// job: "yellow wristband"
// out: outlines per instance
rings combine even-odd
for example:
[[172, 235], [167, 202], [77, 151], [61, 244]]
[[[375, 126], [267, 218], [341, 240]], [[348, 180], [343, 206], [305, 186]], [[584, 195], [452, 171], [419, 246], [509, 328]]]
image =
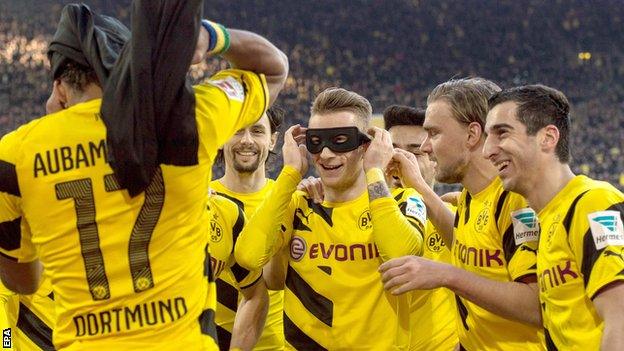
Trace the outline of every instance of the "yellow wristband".
[[382, 181], [385, 182], [385, 176], [383, 171], [379, 168], [370, 168], [366, 173], [366, 178], [367, 184], [371, 184]]

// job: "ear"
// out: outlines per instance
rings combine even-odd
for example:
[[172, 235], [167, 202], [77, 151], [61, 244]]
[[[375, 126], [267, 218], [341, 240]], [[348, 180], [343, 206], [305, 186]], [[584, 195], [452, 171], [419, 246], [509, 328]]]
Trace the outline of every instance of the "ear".
[[541, 150], [548, 153], [554, 153], [560, 137], [560, 133], [557, 127], [553, 125], [547, 125], [539, 131], [539, 145]]
[[471, 149], [477, 146], [478, 146], [481, 141], [483, 134], [483, 129], [481, 125], [476, 122], [472, 122], [468, 125], [467, 129], [468, 133], [468, 137], [466, 141], [467, 143], [468, 148]]
[[276, 132], [271, 135], [271, 141], [269, 146], [269, 150], [272, 151], [274, 150], [274, 146], [275, 147], [279, 136], [279, 132]]

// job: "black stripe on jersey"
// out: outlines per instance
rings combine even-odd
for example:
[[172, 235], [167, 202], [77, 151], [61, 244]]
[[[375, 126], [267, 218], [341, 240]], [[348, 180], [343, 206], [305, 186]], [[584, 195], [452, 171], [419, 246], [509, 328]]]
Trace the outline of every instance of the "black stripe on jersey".
[[332, 269], [331, 267], [327, 266], [318, 266], [319, 270], [320, 269], [324, 272], [329, 275], [331, 275]]
[[214, 274], [213, 276], [211, 261], [210, 263], [211, 256], [209, 252], [209, 247], [210, 246], [206, 245], [205, 250], [204, 269], [203, 273], [205, 277], [207, 277], [209, 282], [213, 282], [214, 280]]
[[404, 193], [404, 191], [401, 191], [401, 192], [397, 194], [394, 198], [394, 200], [398, 202], [399, 201], [400, 201]]
[[245, 289], [253, 286], [260, 281], [263, 277], [261, 274], [258, 278], [251, 283], [247, 285], [243, 286], [240, 286], [241, 291], [243, 289]]
[[218, 342], [219, 350], [222, 351], [226, 351], [230, 349], [230, 345], [232, 336], [232, 334], [221, 326], [217, 325], [216, 328], [218, 338]]
[[235, 203], [244, 211], [244, 203], [240, 200], [224, 193], [218, 192], [216, 193], [221, 196], [222, 196]]
[[460, 342], [459, 345], [459, 351], [467, 351], [467, 350]]
[[549, 331], [545, 328], [544, 327], [544, 332], [547, 350], [550, 351], [558, 351], [558, 349], [554, 343], [554, 342], [551, 337]]
[[236, 263], [231, 267], [231, 270], [235, 278], [238, 283], [242, 282], [250, 273], [250, 271], [242, 267]]
[[300, 328], [298, 328], [294, 322], [293, 323], [284, 311], [283, 316], [284, 333], [286, 341], [291, 345], [297, 350], [312, 350], [327, 351], [327, 349], [323, 347], [310, 337], [303, 332]]
[[19, 311], [17, 323], [17, 327], [36, 345], [43, 350], [54, 350], [52, 342], [52, 329], [47, 325], [33, 312], [24, 304], [20, 302], [19, 307]]
[[[424, 229], [425, 228], [421, 228], [418, 224], [408, 219], [408, 221], [411, 225], [417, 229], [421, 236], [421, 237], [425, 238]], [[398, 205], [398, 206], [401, 213], [406, 217], [415, 218], [411, 216], [407, 216], [407, 212], [406, 210], [407, 206], [407, 202], [403, 202]]]
[[333, 208], [329, 208], [316, 203], [311, 199], [307, 197], [307, 204], [310, 209], [315, 213], [319, 215], [330, 227], [334, 227], [333, 226], [332, 216]]
[[201, 315], [199, 316], [198, 321], [200, 324], [201, 333], [210, 336], [218, 343], [215, 321], [215, 311], [211, 309], [207, 309], [202, 311]]
[[232, 311], [236, 312], [238, 303], [238, 293], [237, 289], [221, 279], [216, 279], [217, 295], [217, 301]]
[[0, 223], [0, 248], [9, 251], [15, 250], [20, 248], [21, 244], [21, 217], [14, 219], [15, 220]]
[[469, 325], [468, 327], [467, 320], [468, 312], [466, 307], [461, 300], [459, 296], [455, 294], [456, 304], [459, 313], [464, 327], [466, 330], [470, 330]]
[[567, 234], [569, 235], [571, 224], [575, 213], [575, 209], [578, 202], [589, 190], [586, 191], [577, 196], [571, 204], [569, 209], [562, 223], [563, 223], [565, 229]]
[[18, 259], [14, 257], [9, 256], [1, 252], [0, 251], [0, 256], [1, 256], [9, 260], [16, 262], [18, 262]]
[[464, 225], [467, 223], [470, 217], [470, 210], [471, 196], [469, 192], [467, 192], [466, 195], [465, 208], [465, 212]]
[[15, 165], [6, 161], [0, 160], [0, 192], [4, 192], [18, 197], [21, 197]]
[[456, 230], [458, 227], [459, 221], [459, 217], [460, 215], [458, 211], [456, 209], [455, 211], [454, 222], [453, 226]]
[[333, 323], [333, 302], [313, 289], [289, 264], [286, 279], [286, 285], [299, 300], [306, 309], [319, 320], [325, 324], [331, 327]]
[[496, 208], [494, 218], [495, 222], [498, 228], [498, 221], [503, 208], [503, 206], [509, 194], [509, 191], [503, 191], [499, 197]]
[[506, 230], [503, 235], [503, 250], [505, 259], [508, 265], [515, 252], [519, 246], [516, 246], [513, 226], [511, 223]]
[[[300, 208], [297, 208], [294, 214], [293, 221], [293, 229], [295, 230], [306, 231], [310, 231], [311, 233], [311, 229], [306, 225], [302, 223], [304, 222], [301, 219], [301, 217], [308, 219], [308, 215], [307, 217]], [[282, 231], [285, 231], [284, 227], [283, 229], [282, 227]]]
[[234, 250], [234, 247], [237, 241], [237, 239], [241, 232], [245, 224], [245, 219], [243, 209], [241, 206], [237, 206], [238, 210], [238, 214], [237, 219], [232, 229], [233, 242], [232, 247], [231, 254]]
[[54, 293], [52, 292], [51, 291], [49, 295], [48, 293], [48, 298], [49, 298], [54, 301]]
[[[595, 263], [605, 250], [605, 248], [598, 250], [596, 248], [590, 226], [584, 236], [583, 243], [583, 255], [581, 269], [581, 273], [583, 274], [584, 284], [586, 288], [587, 286]], [[610, 210], [620, 211], [620, 213], [624, 213], [624, 203], [619, 203], [613, 205], [603, 211], [612, 211]], [[624, 261], [624, 257], [617, 253], [607, 250], [604, 255], [613, 256]], [[595, 296], [591, 296], [592, 300]]]

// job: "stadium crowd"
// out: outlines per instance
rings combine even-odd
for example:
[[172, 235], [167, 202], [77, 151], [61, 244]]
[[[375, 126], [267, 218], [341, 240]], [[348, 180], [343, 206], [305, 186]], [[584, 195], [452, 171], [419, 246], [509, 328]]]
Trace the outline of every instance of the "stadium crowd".
[[[624, 20], [624, 10], [613, 1], [602, 1], [600, 6], [581, 1], [567, 2], [513, 1], [460, 3], [451, 1], [355, 1], [285, 2], [277, 6], [266, 0], [253, 0], [238, 4], [214, 0], [205, 12], [226, 25], [258, 31], [277, 43], [290, 57], [291, 72], [279, 104], [287, 111], [287, 122], [300, 122], [308, 116], [311, 99], [328, 86], [341, 86], [358, 92], [370, 99], [375, 112], [380, 113], [388, 105], [396, 103], [422, 106], [430, 88], [451, 77], [484, 76], [504, 86], [538, 82], [559, 88], [569, 96], [573, 105], [574, 128], [584, 133], [577, 133], [573, 145], [576, 157], [573, 164], [575, 170], [623, 186], [624, 178], [623, 138], [621, 131], [624, 126], [624, 86], [621, 79], [624, 74], [624, 38], [617, 32]], [[26, 121], [42, 114], [49, 83], [45, 51], [64, 1], [40, 0], [2, 1], [0, 10], [0, 134], [4, 134]], [[95, 9], [129, 22], [128, 1], [86, 1]], [[199, 79], [216, 67], [195, 68], [194, 75]], [[590, 60], [579, 59], [579, 52], [591, 52]], [[225, 64], [213, 60], [212, 65]]]

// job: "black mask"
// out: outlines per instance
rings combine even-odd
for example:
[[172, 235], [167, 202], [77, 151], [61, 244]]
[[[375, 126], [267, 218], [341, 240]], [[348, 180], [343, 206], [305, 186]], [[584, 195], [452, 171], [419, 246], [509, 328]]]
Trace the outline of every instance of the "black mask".
[[342, 127], [340, 128], [329, 128], [307, 129], [306, 132], [306, 147], [310, 153], [315, 154], [322, 152], [323, 148], [327, 147], [334, 152], [343, 153], [357, 149], [361, 145], [370, 142], [370, 138], [356, 127]]

